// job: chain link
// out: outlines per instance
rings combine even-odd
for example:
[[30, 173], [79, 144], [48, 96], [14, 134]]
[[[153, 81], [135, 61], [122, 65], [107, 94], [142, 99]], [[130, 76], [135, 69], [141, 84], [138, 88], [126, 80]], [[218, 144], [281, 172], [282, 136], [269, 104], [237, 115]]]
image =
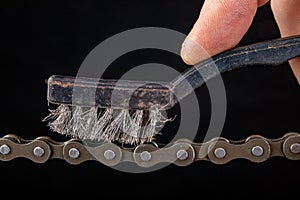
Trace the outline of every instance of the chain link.
[[79, 164], [86, 161], [98, 161], [108, 166], [113, 166], [126, 161], [133, 162], [142, 167], [150, 167], [163, 162], [173, 163], [179, 166], [187, 166], [194, 162], [203, 160], [218, 164], [224, 164], [232, 160], [241, 158], [257, 163], [266, 161], [269, 157], [280, 156], [292, 160], [300, 160], [300, 133], [286, 133], [283, 137], [276, 139], [270, 139], [257, 135], [253, 135], [242, 141], [231, 141], [221, 137], [216, 138], [204, 143], [196, 143], [186, 140], [179, 140], [171, 144], [166, 145], [150, 144], [145, 144], [130, 148], [124, 148], [112, 143], [105, 143], [98, 146], [85, 145], [80, 141], [74, 139], [64, 142], [57, 142], [48, 137], [39, 137], [33, 140], [25, 140], [15, 135], [7, 135], [0, 139], [0, 161], [8, 161], [20, 157], [27, 158], [37, 163], [43, 163], [51, 159], [62, 159], [71, 164]]

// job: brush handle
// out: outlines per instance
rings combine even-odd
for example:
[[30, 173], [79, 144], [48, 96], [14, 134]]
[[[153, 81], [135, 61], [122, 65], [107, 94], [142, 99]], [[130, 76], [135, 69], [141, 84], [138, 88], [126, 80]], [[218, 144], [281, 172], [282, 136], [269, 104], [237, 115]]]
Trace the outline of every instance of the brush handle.
[[171, 83], [159, 82], [134, 81], [130, 80], [108, 80], [88, 78], [84, 77], [52, 76], [48, 79], [48, 83], [47, 98], [50, 103], [92, 107], [94, 106], [104, 108], [131, 109], [149, 110], [154, 106], [158, 105], [166, 110], [173, 106], [207, 81], [217, 76], [226, 72], [244, 67], [256, 65], [269, 66], [277, 66], [291, 59], [300, 55], [300, 36], [292, 37], [267, 41], [233, 49], [215, 56], [200, 63], [189, 69], [184, 73], [176, 78]]
[[257, 65], [264, 66], [278, 66], [282, 64], [295, 57], [300, 56], [300, 34], [299, 36], [295, 36], [271, 40], [253, 44], [246, 46], [233, 49], [220, 54], [213, 57], [202, 62], [187, 70], [181, 75], [174, 79], [171, 83], [171, 87], [176, 96], [178, 102], [179, 101], [184, 98], [191, 93], [196, 89], [201, 86], [207, 81], [223, 73], [245, 67]]

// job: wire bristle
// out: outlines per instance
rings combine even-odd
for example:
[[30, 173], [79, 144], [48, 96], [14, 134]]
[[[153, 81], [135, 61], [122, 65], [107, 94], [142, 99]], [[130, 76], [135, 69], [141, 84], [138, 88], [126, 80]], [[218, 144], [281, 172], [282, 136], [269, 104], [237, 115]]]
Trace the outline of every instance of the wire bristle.
[[42, 121], [49, 121], [48, 125], [52, 131], [65, 135], [84, 140], [112, 142], [116, 141], [120, 143], [134, 145], [152, 141], [157, 133], [158, 134], [157, 128], [163, 126], [163, 124], [171, 120], [162, 115], [161, 111], [158, 106], [153, 106], [153, 108], [148, 111], [139, 110], [131, 111], [126, 109], [116, 110], [109, 108], [102, 111], [102, 109], [95, 107], [89, 107], [91, 108], [76, 106], [70, 107], [67, 105], [59, 105], [56, 110], [50, 110], [50, 114]]

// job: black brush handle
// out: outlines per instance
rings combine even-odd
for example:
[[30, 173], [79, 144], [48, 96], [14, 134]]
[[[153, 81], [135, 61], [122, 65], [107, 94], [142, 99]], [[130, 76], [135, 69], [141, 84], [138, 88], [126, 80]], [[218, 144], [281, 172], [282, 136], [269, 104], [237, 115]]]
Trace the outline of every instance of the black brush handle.
[[176, 78], [171, 83], [157, 82], [122, 80], [110, 80], [96, 79], [81, 77], [55, 76], [51, 76], [48, 80], [48, 99], [49, 103], [86, 106], [95, 106], [105, 108], [114, 108], [137, 109], [148, 110], [153, 106], [158, 105], [164, 109], [169, 109], [196, 89], [201, 86], [207, 81], [219, 75], [232, 70], [255, 65], [270, 66], [277, 66], [295, 57], [300, 56], [300, 36], [294, 36], [280, 39], [276, 39], [233, 49], [212, 57], [189, 69], [184, 73]]
[[179, 101], [184, 98], [192, 92], [197, 88], [201, 86], [207, 81], [217, 76], [226, 72], [238, 69], [243, 67], [254, 66], [277, 66], [288, 61], [289, 60], [298, 56], [300, 56], [300, 36], [291, 36], [293, 37], [280, 38], [253, 44], [247, 46], [241, 47], [236, 48], [225, 52], [215, 56], [200, 63], [189, 69], [172, 81], [171, 87], [176, 96]]

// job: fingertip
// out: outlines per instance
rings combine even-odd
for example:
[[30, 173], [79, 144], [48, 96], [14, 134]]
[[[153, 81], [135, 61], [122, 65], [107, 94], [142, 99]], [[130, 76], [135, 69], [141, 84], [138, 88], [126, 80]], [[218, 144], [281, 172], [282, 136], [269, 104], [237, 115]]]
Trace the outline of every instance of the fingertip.
[[201, 10], [199, 18], [194, 25], [186, 40], [183, 43], [181, 51], [181, 56], [184, 62], [188, 64], [195, 64], [209, 57], [231, 48], [237, 45], [247, 31], [251, 24], [258, 5], [257, 1], [242, 0], [238, 1], [234, 0], [226, 0], [220, 1], [210, 0], [206, 0]]
[[189, 65], [194, 65], [207, 58], [210, 57], [209, 55], [201, 45], [195, 40], [188, 36], [187, 37], [183, 43], [182, 45], [181, 52], [181, 57], [184, 62]]
[[180, 55], [182, 59], [186, 64], [191, 65], [192, 65], [191, 60], [189, 57], [189, 52], [190, 54], [189, 47], [187, 47], [187, 37], [182, 44], [181, 51], [180, 50]]

